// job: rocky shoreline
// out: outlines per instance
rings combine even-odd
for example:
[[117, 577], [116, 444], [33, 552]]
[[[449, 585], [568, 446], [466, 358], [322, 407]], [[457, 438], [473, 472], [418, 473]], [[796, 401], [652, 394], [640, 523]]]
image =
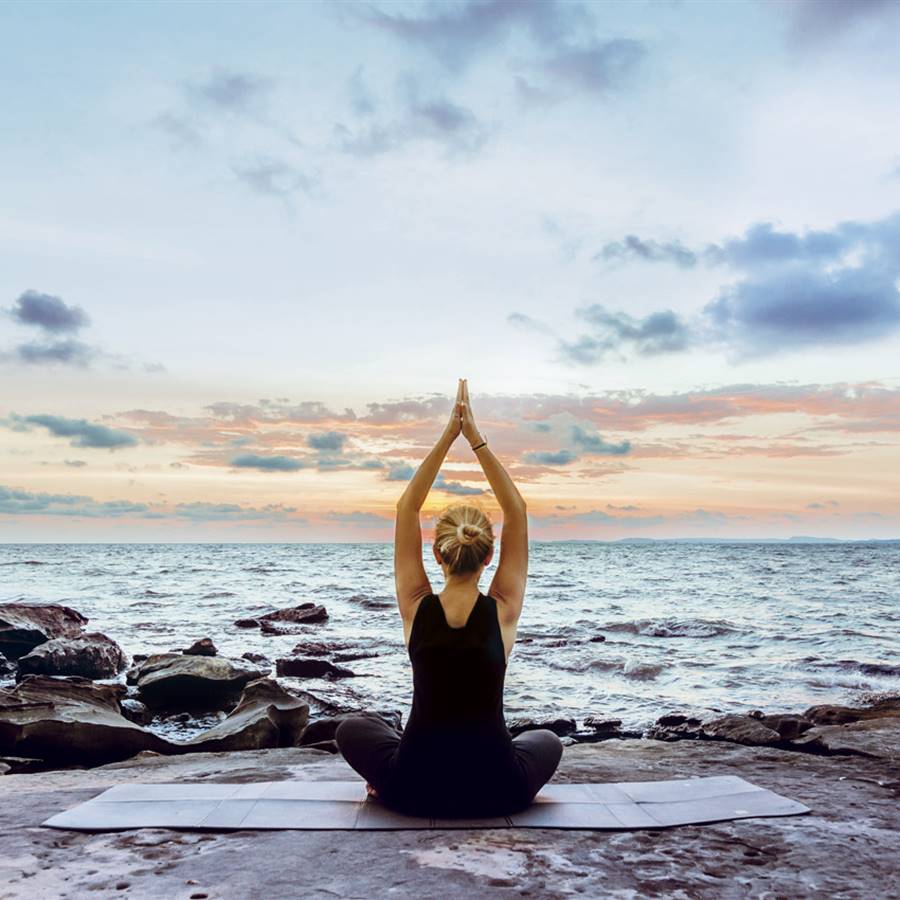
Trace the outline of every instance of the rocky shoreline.
[[[71, 766], [90, 767], [126, 759], [145, 750], [170, 755], [298, 746], [338, 753], [333, 733], [346, 715], [376, 715], [402, 730], [401, 711], [344, 708], [311, 691], [285, 686], [271, 676], [274, 663], [261, 654], [248, 653], [239, 658], [220, 656], [211, 638], [202, 638], [183, 649], [133, 657], [131, 667], [118, 644], [106, 634], [86, 631], [87, 618], [62, 604], [0, 603], [0, 677], [13, 684], [7, 687], [0, 681], [0, 773], [31, 772]], [[879, 755], [885, 741], [899, 745], [900, 699], [887, 694], [859, 708], [821, 704], [796, 713], [754, 711], [699, 719], [679, 713], [666, 714], [644, 731], [623, 730], [621, 720], [601, 717], [508, 720], [507, 725], [512, 735], [534, 728], [550, 728], [568, 745], [641, 738], [664, 742], [715, 741], [813, 754]], [[291, 656], [274, 660], [275, 675], [326, 680], [355, 676], [343, 663], [377, 654], [348, 644], [307, 640], [296, 645]], [[288, 634], [299, 625], [327, 621], [327, 610], [312, 602], [237, 621], [237, 627], [270, 628]], [[162, 717], [192, 724], [198, 733], [185, 740], [172, 740], [147, 726]]]

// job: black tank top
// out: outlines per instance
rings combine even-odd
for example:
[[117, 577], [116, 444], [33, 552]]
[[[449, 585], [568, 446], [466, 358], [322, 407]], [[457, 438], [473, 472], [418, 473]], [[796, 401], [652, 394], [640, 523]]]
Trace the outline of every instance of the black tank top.
[[446, 751], [448, 755], [464, 753], [468, 748], [482, 756], [492, 751], [507, 760], [511, 737], [505, 723], [503, 697], [506, 667], [505, 651], [494, 597], [480, 593], [464, 626], [456, 628], [449, 626], [439, 597], [432, 593], [421, 600], [412, 624], [408, 650], [413, 672], [413, 702], [404, 735], [406, 742], [426, 743]]

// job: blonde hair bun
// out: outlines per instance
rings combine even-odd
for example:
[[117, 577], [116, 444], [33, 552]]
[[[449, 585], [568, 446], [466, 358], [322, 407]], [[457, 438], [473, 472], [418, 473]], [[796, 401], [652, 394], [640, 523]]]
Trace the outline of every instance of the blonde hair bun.
[[457, 539], [463, 546], [473, 543], [481, 534], [483, 530], [481, 527], [470, 523], [460, 523], [457, 528]]

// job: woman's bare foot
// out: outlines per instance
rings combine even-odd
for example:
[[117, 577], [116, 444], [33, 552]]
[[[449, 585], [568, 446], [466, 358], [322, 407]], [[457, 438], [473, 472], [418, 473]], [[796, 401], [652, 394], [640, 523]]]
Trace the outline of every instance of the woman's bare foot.
[[372, 785], [367, 782], [366, 785], [367, 794], [374, 799], [378, 799], [378, 795], [376, 789]]

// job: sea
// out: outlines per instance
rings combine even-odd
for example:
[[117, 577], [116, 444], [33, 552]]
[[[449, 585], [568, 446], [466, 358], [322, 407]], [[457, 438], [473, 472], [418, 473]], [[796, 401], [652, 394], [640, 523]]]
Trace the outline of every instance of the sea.
[[[818, 703], [855, 703], [868, 694], [900, 691], [900, 543], [741, 543], [531, 541], [526, 597], [506, 675], [504, 708], [507, 719], [574, 718], [580, 727], [585, 716], [621, 719], [625, 729], [644, 729], [664, 713], [796, 712]], [[129, 655], [183, 649], [199, 638], [210, 637], [222, 655], [237, 656], [252, 650], [274, 660], [304, 641], [340, 642], [378, 655], [343, 663], [356, 677], [280, 679], [344, 709], [399, 710], [406, 723], [412, 702], [412, 674], [395, 597], [392, 543], [194, 544], [0, 544], [0, 599], [63, 603], [89, 617], [88, 629], [109, 634]], [[310, 601], [326, 606], [327, 622], [302, 626], [300, 635], [270, 636], [234, 626], [234, 620]], [[426, 545], [422, 558], [435, 593], [443, 588], [443, 577]], [[495, 568], [494, 562], [483, 575], [480, 589], [487, 593]]]

